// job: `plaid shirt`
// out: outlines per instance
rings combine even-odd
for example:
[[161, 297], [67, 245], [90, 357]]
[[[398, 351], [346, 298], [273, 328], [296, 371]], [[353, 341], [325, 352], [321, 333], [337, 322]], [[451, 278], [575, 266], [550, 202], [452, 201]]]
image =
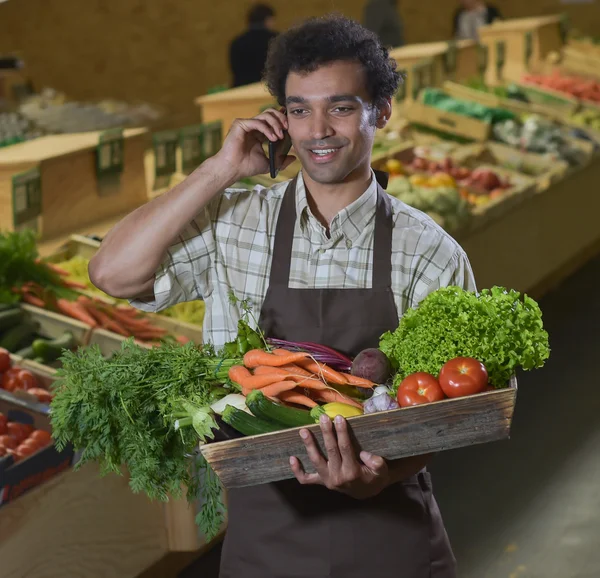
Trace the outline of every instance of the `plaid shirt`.
[[[267, 188], [257, 187], [252, 191], [230, 189], [215, 198], [190, 224], [180, 237], [180, 242], [172, 246], [156, 274], [153, 301], [132, 301], [133, 305], [145, 311], [155, 312], [184, 301], [204, 299], [206, 303], [204, 326], [204, 339], [218, 346], [236, 338], [237, 323], [242, 313], [240, 304], [232, 303], [229, 296], [231, 291], [240, 300], [248, 300], [254, 317], [257, 322], [268, 287], [276, 223], [282, 201], [288, 182]], [[293, 288], [369, 288], [371, 284], [374, 229], [377, 189], [375, 178], [362, 196], [335, 216], [330, 225], [330, 236], [309, 209], [301, 173], [297, 181], [296, 196], [297, 216], [294, 235], [289, 286]], [[431, 292], [442, 286], [457, 285], [468, 290], [475, 290], [472, 271], [465, 253], [453, 239], [427, 216], [391, 197], [394, 223], [392, 242], [392, 288], [399, 316], [408, 308], [416, 305]]]

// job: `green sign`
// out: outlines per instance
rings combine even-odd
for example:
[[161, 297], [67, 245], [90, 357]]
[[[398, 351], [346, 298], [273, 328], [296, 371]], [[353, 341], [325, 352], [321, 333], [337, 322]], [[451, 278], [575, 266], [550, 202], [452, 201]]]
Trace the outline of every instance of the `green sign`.
[[457, 64], [457, 46], [455, 40], [448, 41], [447, 51], [444, 55], [444, 68], [447, 75], [451, 75], [455, 72]]
[[182, 154], [182, 173], [189, 174], [203, 162], [202, 146], [204, 129], [202, 124], [198, 124], [183, 128], [180, 132], [180, 143]]
[[220, 150], [222, 143], [222, 123], [219, 121], [216, 122], [204, 124], [203, 129], [203, 146], [202, 148], [203, 160], [215, 155]]
[[502, 79], [502, 74], [505, 62], [506, 50], [506, 45], [504, 41], [497, 41], [496, 44], [496, 73], [498, 80]]
[[529, 66], [530, 61], [533, 51], [533, 35], [531, 31], [525, 33], [525, 45], [524, 54], [525, 62], [526, 66]]
[[484, 75], [488, 65], [488, 46], [483, 44], [478, 46], [478, 68], [480, 75]]
[[[41, 176], [39, 168], [35, 168], [25, 172], [12, 176], [12, 194], [13, 222], [15, 229], [25, 224], [30, 223], [40, 215], [42, 211]], [[37, 223], [33, 226], [37, 229]]]
[[106, 131], [100, 134], [98, 144], [96, 148], [96, 169], [99, 194], [107, 194], [118, 189], [120, 182], [120, 177], [123, 171], [124, 161], [124, 147], [123, 130], [119, 128]]

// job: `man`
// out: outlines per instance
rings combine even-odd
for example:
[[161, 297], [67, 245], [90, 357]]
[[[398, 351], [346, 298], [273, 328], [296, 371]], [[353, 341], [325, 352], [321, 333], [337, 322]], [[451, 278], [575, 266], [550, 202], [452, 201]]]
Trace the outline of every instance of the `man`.
[[[377, 347], [381, 333], [395, 329], [403, 312], [440, 286], [474, 287], [470, 267], [462, 248], [428, 217], [383, 193], [369, 165], [375, 130], [385, 126], [391, 114], [391, 102], [400, 80], [394, 64], [373, 33], [340, 16], [310, 21], [279, 36], [269, 52], [265, 82], [287, 114], [271, 109], [252, 119], [236, 119], [218, 154], [206, 161], [181, 184], [129, 215], [108, 234], [89, 266], [93, 283], [115, 297], [129, 298], [143, 310], [156, 311], [184, 300], [203, 298], [206, 302], [205, 339], [219, 346], [235, 338], [241, 311], [228, 294], [250, 301], [253, 314], [268, 337], [323, 343], [353, 356], [363, 347]], [[228, 529], [222, 556], [221, 578], [431, 578], [455, 578], [455, 563], [432, 491], [425, 455], [393, 462], [353, 449], [344, 419], [321, 423], [326, 451], [322, 456], [312, 435], [301, 429], [307, 455], [289, 457], [295, 480], [234, 490], [228, 492]], [[262, 142], [281, 139], [287, 129], [303, 168], [294, 181], [252, 191], [224, 190], [240, 179], [269, 171]], [[309, 459], [318, 473], [304, 472]]]
[[486, 3], [481, 0], [461, 0], [461, 8], [458, 9], [454, 17], [454, 36], [458, 39], [465, 39], [478, 40], [478, 29], [482, 26], [490, 24], [495, 20], [501, 18], [499, 10], [495, 7]]
[[369, 0], [365, 6], [364, 10], [363, 21], [364, 26], [376, 34], [381, 42], [385, 47], [392, 48], [404, 46], [403, 24], [396, 5], [396, 0]]
[[246, 85], [260, 81], [265, 64], [269, 44], [277, 35], [274, 29], [275, 12], [271, 7], [265, 4], [257, 4], [250, 9], [248, 16], [248, 30], [233, 40], [230, 46], [230, 66], [233, 78], [233, 87]]

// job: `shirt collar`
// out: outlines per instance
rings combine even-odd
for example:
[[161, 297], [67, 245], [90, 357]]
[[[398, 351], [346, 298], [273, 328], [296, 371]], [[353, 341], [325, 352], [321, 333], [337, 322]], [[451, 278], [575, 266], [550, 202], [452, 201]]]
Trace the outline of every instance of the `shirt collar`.
[[302, 170], [298, 175], [296, 187], [296, 212], [302, 232], [312, 240], [319, 237], [324, 242], [335, 242], [341, 237], [351, 242], [355, 241], [374, 218], [377, 204], [377, 182], [374, 174], [371, 170], [371, 181], [365, 192], [355, 201], [343, 209], [335, 216], [330, 225], [330, 239], [326, 234], [326, 229], [313, 215], [308, 205], [305, 184], [303, 179]]

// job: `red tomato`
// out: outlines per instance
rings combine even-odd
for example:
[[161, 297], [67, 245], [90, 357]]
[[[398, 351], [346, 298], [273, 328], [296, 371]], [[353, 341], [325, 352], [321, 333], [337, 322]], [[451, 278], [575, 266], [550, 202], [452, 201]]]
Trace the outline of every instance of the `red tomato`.
[[0, 373], [3, 373], [10, 369], [12, 364], [11, 361], [9, 352], [5, 348], [0, 348]]
[[38, 385], [37, 380], [33, 373], [27, 370], [22, 370], [17, 373], [16, 377], [18, 385], [16, 389], [25, 389], [36, 388]]
[[472, 358], [459, 357], [449, 361], [442, 367], [439, 377], [439, 383], [444, 393], [451, 398], [472, 395], [483, 391], [488, 383], [488, 375], [485, 366], [480, 362]]
[[52, 393], [42, 388], [37, 387], [31, 388], [26, 391], [30, 394], [35, 396], [40, 403], [48, 403], [52, 401], [53, 397]]
[[8, 422], [7, 427], [8, 434], [16, 439], [18, 443], [19, 443], [26, 439], [30, 435], [33, 430], [33, 426], [16, 422]]
[[4, 446], [0, 445], [0, 458], [5, 456], [7, 452], [7, 450]]
[[17, 447], [17, 451], [25, 452], [26, 451], [28, 452], [28, 456], [38, 451], [41, 447], [39, 443], [35, 440], [29, 438], [24, 441]]
[[18, 443], [16, 439], [13, 436], [6, 434], [4, 435], [0, 435], [0, 447], [3, 447], [7, 449], [13, 449], [17, 447]]
[[0, 435], [4, 435], [6, 433], [7, 429], [7, 420], [6, 416], [1, 413], [0, 414]]
[[398, 390], [397, 398], [398, 402], [401, 407], [407, 407], [437, 401], [444, 399], [444, 394], [438, 382], [434, 376], [424, 372], [417, 372], [406, 377], [401, 383]]
[[27, 440], [34, 440], [42, 447], [43, 447], [52, 443], [52, 437], [50, 433], [44, 430], [34, 430]]

